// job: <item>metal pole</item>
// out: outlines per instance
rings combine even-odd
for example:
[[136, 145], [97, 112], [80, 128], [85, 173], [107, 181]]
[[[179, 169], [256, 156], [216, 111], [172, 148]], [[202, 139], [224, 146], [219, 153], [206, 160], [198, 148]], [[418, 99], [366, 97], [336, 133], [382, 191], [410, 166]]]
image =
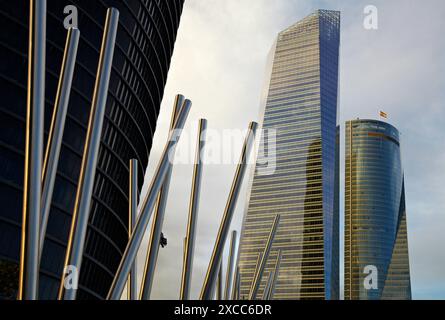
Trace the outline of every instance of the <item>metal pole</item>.
[[169, 155], [173, 153], [177, 144], [180, 135], [185, 123], [191, 107], [191, 101], [185, 100], [177, 119], [175, 126], [175, 130], [170, 132], [169, 138], [163, 152], [159, 163], [141, 208], [136, 224], [135, 229], [125, 251], [106, 299], [116, 300], [120, 299], [124, 288], [127, 277], [133, 264], [147, 227], [158, 195], [167, 173], [172, 164]]
[[256, 297], [261, 281], [262, 277], [270, 252], [276, 232], [277, 231], [280, 219], [280, 215], [276, 215], [269, 235], [264, 252], [262, 256], [261, 262], [259, 266], [258, 271], [255, 275], [255, 277], [252, 288], [249, 298], [249, 300], [254, 300]]
[[185, 249], [185, 259], [183, 264], [180, 293], [180, 300], [189, 300], [190, 296], [190, 287], [192, 276], [196, 229], [199, 206], [200, 190], [202, 174], [202, 160], [205, 142], [205, 133], [207, 126], [207, 120], [203, 119], [199, 120], [198, 135], [198, 140], [196, 150], [192, 184], [192, 189], [190, 199], [189, 211]]
[[28, 80], [27, 103], [26, 136], [22, 218], [22, 234], [20, 252], [20, 262], [18, 296], [18, 300], [36, 300], [38, 294], [40, 221], [41, 187], [44, 130], [45, 84], [46, 28], [46, 0], [30, 0], [28, 63]]
[[253, 276], [253, 280], [251, 284], [251, 286], [249, 290], [249, 297], [253, 291], [254, 279], [255, 279], [257, 274], [259, 271], [259, 269], [263, 253], [261, 251], [258, 255], [257, 259]]
[[72, 300], [76, 298], [77, 290], [77, 286], [65, 287], [66, 273], [68, 266], [76, 268], [78, 275], [81, 267], [88, 222], [97, 162], [102, 130], [111, 72], [119, 17], [119, 11], [114, 8], [109, 8], [107, 13], [96, 79], [87, 134], [86, 138], [74, 208], [72, 222], [67, 248], [63, 272], [59, 290], [59, 299]]
[[186, 256], [186, 249], [187, 241], [187, 237], [184, 237], [183, 242], [183, 263], [184, 263]]
[[282, 252], [280, 249], [277, 254], [277, 257], [274, 270], [272, 283], [269, 291], [267, 300], [269, 300], [273, 299], [273, 296], [275, 292], [275, 289], [279, 274], [279, 271], [281, 263], [282, 256]]
[[235, 260], [235, 256], [237, 237], [237, 231], [233, 230], [232, 233], [230, 251], [229, 259], [227, 268], [226, 277], [225, 298], [224, 296], [225, 301], [230, 299], [230, 294], [232, 286], [232, 276], [234, 269]]
[[[131, 159], [129, 165], [129, 173], [130, 171], [129, 180], [129, 222], [128, 227], [129, 239], [130, 239], [134, 229], [137, 217], [138, 195], [138, 161], [135, 159]], [[137, 265], [136, 259], [131, 269], [129, 277], [128, 286], [128, 300], [137, 300]]]
[[227, 202], [212, 254], [203, 285], [200, 296], [201, 300], [210, 300], [216, 280], [218, 268], [221, 261], [223, 249], [228, 235], [231, 222], [234, 213], [242, 182], [247, 166], [248, 157], [253, 145], [256, 131], [258, 124], [255, 122], [251, 122], [246, 136], [240, 158]]
[[222, 259], [219, 268], [217, 282], [217, 289], [216, 300], [220, 301], [222, 300], [223, 292], [223, 273], [222, 275], [223, 269], [223, 262]]
[[239, 298], [239, 291], [238, 287], [240, 279], [239, 267], [237, 267], [235, 272], [235, 276], [234, 283], [232, 290], [232, 296], [231, 300], [238, 300]]
[[267, 280], [266, 285], [263, 292], [262, 300], [268, 300], [268, 294], [272, 283], [273, 277], [273, 273], [271, 270], [268, 275], [268, 276]]
[[241, 274], [242, 273], [238, 272], [238, 280], [236, 284], [236, 300], [240, 300], [241, 299], [240, 295], [241, 285]]
[[42, 170], [42, 183], [43, 185], [42, 192], [40, 238], [40, 260], [43, 250], [53, 193], [63, 136], [67, 111], [71, 92], [72, 81], [75, 67], [80, 31], [77, 29], [70, 28], [68, 31], [59, 79], [54, 108]]
[[[163, 223], [165, 215], [165, 210], [167, 203], [170, 182], [171, 178], [172, 168], [169, 168], [166, 175], [164, 182], [157, 198], [154, 213], [151, 232], [148, 244], [148, 249], [146, 257], [146, 261], [142, 280], [140, 294], [140, 300], [146, 300], [150, 299], [151, 292], [158, 255]], [[185, 98], [181, 95], [176, 95], [171, 118], [170, 130], [174, 130], [175, 121], [184, 102]]]

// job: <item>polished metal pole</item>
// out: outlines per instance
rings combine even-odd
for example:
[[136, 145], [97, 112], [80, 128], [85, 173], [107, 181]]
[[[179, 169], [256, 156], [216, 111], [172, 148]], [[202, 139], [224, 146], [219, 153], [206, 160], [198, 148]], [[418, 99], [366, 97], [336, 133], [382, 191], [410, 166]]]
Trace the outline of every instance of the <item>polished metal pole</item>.
[[30, 0], [28, 62], [28, 80], [27, 103], [25, 156], [22, 215], [22, 229], [20, 253], [18, 300], [36, 300], [38, 295], [40, 221], [41, 191], [41, 185], [43, 154], [45, 96], [45, 79], [46, 31], [46, 0]]
[[222, 259], [219, 268], [217, 282], [217, 289], [216, 300], [221, 301], [223, 296], [223, 273], [222, 275], [223, 270], [223, 266]]
[[240, 158], [227, 202], [214, 247], [200, 295], [201, 300], [210, 300], [216, 280], [218, 268], [221, 261], [225, 243], [228, 236], [230, 225], [232, 220], [243, 179], [248, 163], [248, 158], [253, 145], [258, 124], [255, 122], [251, 122], [246, 136]]
[[[148, 244], [148, 248], [141, 286], [140, 295], [140, 300], [149, 300], [150, 298], [159, 249], [163, 224], [164, 220], [172, 171], [171, 166], [167, 172], [164, 182], [157, 198], [153, 218], [151, 232]], [[174, 130], [175, 121], [185, 100], [184, 96], [180, 95], [177, 95], [174, 103], [169, 130]]]
[[205, 141], [205, 133], [207, 126], [207, 120], [203, 119], [199, 120], [198, 133], [198, 137], [193, 174], [192, 189], [190, 199], [186, 241], [185, 248], [185, 259], [183, 264], [180, 293], [180, 300], [190, 300], [190, 286], [192, 277], [193, 263], [195, 243], [197, 219], [199, 207], [199, 202], [201, 186], [203, 163], [203, 156]]
[[149, 222], [157, 197], [162, 186], [168, 170], [173, 165], [170, 161], [185, 123], [191, 107], [191, 100], [185, 100], [182, 107], [175, 124], [175, 130], [170, 132], [168, 141], [161, 156], [161, 158], [145, 198], [142, 204], [133, 234], [125, 250], [121, 261], [106, 299], [115, 300], [119, 300], [124, 289], [126, 280], [136, 256]]
[[[128, 229], [129, 239], [130, 239], [135, 226], [137, 217], [138, 195], [138, 160], [134, 159], [131, 159], [129, 165], [129, 173], [130, 171], [129, 180], [129, 220]], [[137, 300], [137, 263], [135, 259], [129, 275], [128, 288], [127, 287], [128, 300]]]
[[279, 275], [279, 271], [281, 263], [282, 256], [282, 252], [280, 249], [277, 254], [277, 258], [275, 264], [275, 268], [274, 270], [272, 283], [268, 294], [267, 300], [269, 300], [273, 299], [273, 298], [275, 291], [276, 284], [278, 280]]
[[106, 104], [111, 72], [117, 31], [119, 19], [119, 11], [114, 8], [109, 8], [107, 13], [100, 54], [99, 62], [94, 90], [87, 134], [76, 196], [70, 233], [68, 241], [63, 272], [59, 290], [59, 299], [72, 300], [76, 298], [77, 290], [77, 286], [65, 286], [66, 274], [68, 267], [75, 268], [79, 275], [81, 266], [88, 223], [97, 163]]
[[280, 215], [276, 215], [265, 247], [259, 267], [254, 279], [252, 289], [249, 298], [249, 300], [255, 300], [256, 296], [258, 292], [262, 277], [264, 270], [266, 266], [275, 235], [277, 231], [280, 219]]
[[80, 31], [77, 29], [70, 28], [68, 31], [59, 79], [52, 118], [44, 160], [42, 172], [42, 183], [43, 185], [42, 192], [40, 238], [40, 260], [42, 255], [53, 193], [63, 136], [67, 111], [71, 92], [72, 81], [75, 67]]
[[264, 289], [262, 297], [262, 300], [268, 300], [268, 295], [273, 279], [273, 273], [271, 270], [268, 275], [268, 276], [265, 288]]
[[235, 260], [235, 256], [237, 237], [237, 231], [233, 230], [235, 231], [232, 231], [231, 244], [230, 249], [229, 258], [226, 275], [226, 282], [224, 299], [229, 301], [232, 285], [232, 275], [234, 270]]
[[184, 262], [186, 258], [186, 249], [187, 241], [187, 237], [184, 237], [183, 242], [183, 265], [184, 263]]
[[253, 291], [254, 285], [254, 281], [258, 272], [259, 272], [260, 265], [262, 258], [263, 252], [259, 252], [258, 255], [255, 267], [253, 276], [253, 280], [251, 284], [251, 286], [249, 290], [249, 297]]
[[241, 274], [238, 270], [238, 279], [236, 283], [236, 300], [240, 300], [241, 299], [240, 295], [241, 293], [240, 289], [241, 291]]
[[240, 273], [238, 265], [236, 268], [234, 282], [232, 290], [232, 293], [231, 300], [239, 300], [239, 287], [238, 289], [240, 278]]

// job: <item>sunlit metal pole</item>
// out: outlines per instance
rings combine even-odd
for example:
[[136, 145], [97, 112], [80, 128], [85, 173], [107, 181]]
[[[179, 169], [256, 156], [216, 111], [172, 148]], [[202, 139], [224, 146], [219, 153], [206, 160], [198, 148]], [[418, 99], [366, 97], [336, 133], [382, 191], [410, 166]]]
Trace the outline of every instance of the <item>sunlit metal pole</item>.
[[232, 290], [232, 296], [231, 300], [239, 300], [239, 291], [240, 273], [238, 265], [236, 268], [234, 282]]
[[[158, 196], [155, 207], [152, 225], [151, 232], [148, 244], [148, 249], [146, 257], [146, 261], [140, 291], [140, 300], [146, 300], [150, 299], [151, 292], [158, 255], [162, 230], [165, 214], [171, 177], [172, 168], [169, 168], [166, 175], [164, 182]], [[171, 119], [170, 130], [174, 130], [175, 121], [185, 100], [184, 96], [178, 94], [175, 99]]]
[[119, 17], [119, 11], [114, 8], [109, 8], [107, 12], [105, 27], [103, 35], [95, 86], [93, 96], [89, 122], [77, 191], [70, 233], [67, 247], [63, 273], [59, 290], [59, 299], [72, 300], [76, 298], [77, 290], [74, 286], [69, 288], [65, 288], [66, 272], [69, 266], [76, 268], [78, 274], [81, 267], [88, 222], [97, 162], [102, 130], [111, 72]]
[[232, 231], [231, 244], [230, 248], [229, 259], [227, 268], [226, 281], [224, 300], [229, 300], [232, 286], [232, 275], [234, 270], [235, 260], [235, 256], [237, 237], [237, 231], [233, 230], [235, 231]]
[[40, 238], [40, 260], [42, 254], [50, 210], [60, 153], [66, 118], [71, 91], [72, 82], [76, 60], [80, 31], [77, 29], [70, 28], [68, 31], [59, 79], [54, 108], [42, 170], [42, 183], [43, 185], [42, 192]]
[[126, 248], [106, 299], [115, 300], [120, 299], [125, 286], [126, 279], [134, 262], [152, 213], [158, 195], [167, 173], [172, 164], [171, 162], [175, 148], [191, 107], [191, 101], [185, 100], [175, 124], [175, 130], [170, 132], [168, 141], [161, 156], [161, 158], [145, 198], [142, 204], [133, 234]]
[[273, 278], [273, 273], [271, 270], [268, 275], [268, 276], [267, 280], [266, 285], [263, 292], [262, 300], [268, 300], [268, 295], [270, 288], [272, 284]]
[[240, 300], [241, 298], [240, 293], [241, 295], [240, 289], [241, 291], [241, 274], [238, 270], [238, 279], [236, 283], [236, 300]]
[[219, 268], [217, 280], [216, 296], [216, 300], [220, 301], [221, 299], [222, 301], [223, 293], [223, 266], [222, 259]]
[[187, 237], [184, 237], [183, 242], [183, 265], [184, 263], [184, 262], [186, 258], [186, 249], [187, 241]]
[[274, 296], [276, 284], [278, 280], [280, 266], [281, 264], [282, 255], [282, 251], [280, 249], [277, 254], [277, 258], [275, 264], [275, 268], [274, 270], [272, 283], [268, 294], [267, 300], [269, 300], [273, 299], [273, 294]]
[[258, 255], [255, 267], [253, 276], [253, 280], [251, 284], [251, 286], [249, 290], [249, 297], [253, 291], [254, 285], [254, 281], [259, 270], [263, 254], [263, 252], [259, 252]]
[[40, 220], [42, 163], [43, 159], [45, 89], [45, 74], [46, 36], [46, 0], [30, 0], [28, 63], [28, 80], [27, 103], [26, 132], [25, 160], [23, 194], [22, 227], [22, 234], [20, 252], [20, 262], [18, 294], [18, 300], [36, 300], [38, 295]]
[[207, 120], [203, 119], [199, 120], [198, 135], [198, 142], [197, 142], [195, 159], [193, 175], [192, 188], [190, 199], [186, 241], [185, 248], [185, 259], [183, 265], [181, 282], [180, 295], [180, 300], [189, 300], [190, 296], [190, 287], [192, 276], [195, 242], [197, 218], [199, 207], [200, 190], [202, 174], [203, 164], [202, 165], [205, 140], [205, 133], [207, 126]]
[[231, 222], [235, 209], [245, 171], [246, 171], [249, 154], [253, 146], [257, 127], [257, 123], [251, 121], [244, 143], [240, 158], [227, 202], [214, 247], [203, 285], [200, 296], [201, 300], [210, 300], [217, 277], [218, 267], [221, 261], [223, 249], [228, 235]]
[[[138, 195], [138, 161], [135, 159], [131, 159], [129, 165], [129, 173], [130, 171], [129, 180], [129, 222], [128, 226], [129, 234], [129, 239], [130, 239], [135, 226], [137, 217]], [[130, 272], [128, 284], [128, 300], [137, 300], [137, 263], [135, 258], [135, 262], [134, 262]]]
[[256, 297], [261, 281], [262, 277], [270, 252], [276, 232], [277, 231], [280, 219], [280, 215], [276, 215], [269, 235], [262, 257], [258, 270], [255, 275], [255, 277], [253, 283], [251, 292], [249, 298], [249, 300], [254, 300]]

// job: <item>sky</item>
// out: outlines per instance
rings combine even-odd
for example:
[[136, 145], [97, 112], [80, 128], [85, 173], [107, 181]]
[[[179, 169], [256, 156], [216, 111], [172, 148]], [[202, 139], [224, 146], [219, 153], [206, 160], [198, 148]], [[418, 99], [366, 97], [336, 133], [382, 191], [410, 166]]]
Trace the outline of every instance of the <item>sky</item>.
[[[208, 121], [208, 128], [217, 132], [230, 129], [245, 130], [250, 121], [260, 121], [260, 100], [265, 77], [267, 56], [278, 33], [318, 9], [340, 10], [342, 15], [341, 27], [339, 124], [342, 128], [342, 150], [344, 150], [344, 124], [346, 120], [361, 118], [377, 119], [380, 109], [388, 113], [388, 121], [400, 130], [402, 155], [405, 179], [412, 294], [414, 299], [445, 299], [445, 236], [445, 190], [443, 186], [445, 158], [445, 41], [442, 34], [445, 29], [445, 2], [441, 0], [329, 0], [323, 1], [301, 0], [186, 0], [153, 143], [142, 196], [146, 191], [165, 144], [175, 95], [179, 92], [194, 102], [178, 150], [189, 150], [193, 153], [198, 120], [205, 117]], [[174, 164], [163, 231], [168, 239], [168, 246], [160, 250], [152, 294], [152, 299], [178, 299], [182, 268], [183, 240], [186, 230], [193, 166], [189, 164]], [[208, 164], [204, 167], [198, 221], [191, 298], [198, 298], [236, 167], [236, 162], [229, 164]], [[248, 175], [246, 175], [231, 228], [240, 231], [246, 200]], [[363, 27], [364, 9], [368, 5], [374, 5], [378, 10], [378, 30], [368, 30]], [[141, 278], [147, 247], [147, 234], [138, 256], [138, 273]], [[233, 144], [234, 160], [239, 156], [243, 136], [240, 135]], [[344, 190], [344, 154], [341, 160], [341, 190]], [[342, 194], [340, 206], [341, 225], [343, 221], [344, 198]], [[223, 260], [227, 263], [228, 243]], [[340, 245], [343, 249], [343, 228]]]

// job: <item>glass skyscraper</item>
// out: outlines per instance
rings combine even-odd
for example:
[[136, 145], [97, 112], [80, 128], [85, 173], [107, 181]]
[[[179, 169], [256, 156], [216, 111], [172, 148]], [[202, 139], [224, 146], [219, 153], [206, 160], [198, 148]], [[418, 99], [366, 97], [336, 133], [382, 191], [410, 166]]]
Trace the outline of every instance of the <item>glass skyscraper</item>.
[[[337, 112], [340, 29], [340, 11], [318, 10], [280, 33], [271, 52], [268, 79], [264, 100], [263, 134], [259, 147], [265, 150], [258, 155], [256, 168], [249, 191], [249, 200], [243, 224], [239, 257], [239, 263], [241, 281], [240, 298], [247, 297], [251, 286], [259, 253], [262, 252], [275, 215], [280, 213], [281, 219], [264, 275], [272, 271], [278, 250], [282, 250], [282, 260], [275, 292], [274, 299], [339, 299], [339, 270], [338, 203], [337, 138]], [[270, 161], [272, 153], [276, 155], [274, 168], [262, 170], [261, 165]], [[267, 278], [263, 276], [258, 296], [262, 296]], [[272, 131], [276, 131], [276, 145], [267, 138]]]
[[[182, 12], [184, 0], [69, 0], [47, 0], [47, 41], [45, 121], [46, 139], [51, 118], [67, 32], [63, 25], [65, 5], [77, 6], [79, 16], [78, 25], [81, 34], [67, 118], [41, 266], [39, 299], [51, 299], [56, 298], [62, 271], [83, 151], [107, 7], [115, 7], [120, 11], [120, 17], [98, 162], [78, 294], [78, 299], [101, 299], [106, 296], [128, 240], [128, 201], [129, 159], [136, 158], [139, 163], [139, 188], [141, 188], [148, 159]], [[15, 299], [18, 280], [18, 266], [21, 230], [25, 137], [29, 0], [24, 0], [0, 1], [0, 130], [0, 257], [0, 298]]]
[[[374, 120], [354, 120], [346, 122], [346, 156], [345, 179], [345, 299], [359, 300], [393, 299], [411, 299], [411, 291], [407, 233], [404, 182], [404, 178], [401, 161], [399, 131], [390, 124]], [[366, 266], [375, 266], [377, 273], [377, 288], [373, 289], [365, 288], [365, 277], [370, 273], [364, 273]]]

